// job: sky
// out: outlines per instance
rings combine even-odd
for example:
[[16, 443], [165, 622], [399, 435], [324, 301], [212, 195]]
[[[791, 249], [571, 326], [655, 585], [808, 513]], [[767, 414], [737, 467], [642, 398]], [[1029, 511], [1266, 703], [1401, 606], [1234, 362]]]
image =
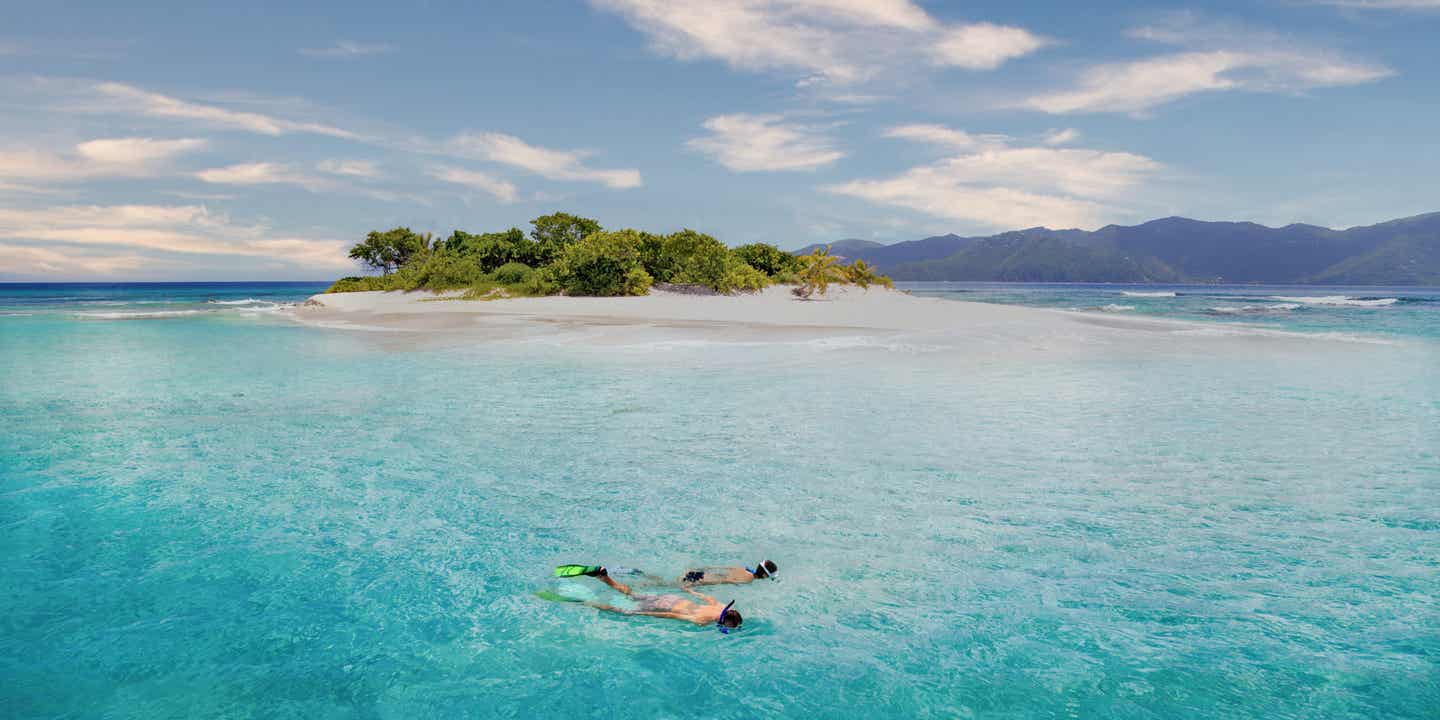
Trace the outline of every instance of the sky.
[[0, 8], [0, 280], [38, 281], [327, 279], [359, 270], [345, 251], [369, 231], [404, 226], [441, 235], [506, 229], [557, 209], [596, 218], [606, 227], [704, 231], [730, 244], [767, 241], [788, 249], [851, 237], [890, 243], [946, 233], [977, 235], [1036, 226], [1089, 229], [1168, 216], [1347, 227], [1440, 210], [1440, 0], [1256, 0], [1189, 5], [1142, 2], [947, 2], [916, 0], [622, 0], [375, 3], [22, 3], [3, 0]]

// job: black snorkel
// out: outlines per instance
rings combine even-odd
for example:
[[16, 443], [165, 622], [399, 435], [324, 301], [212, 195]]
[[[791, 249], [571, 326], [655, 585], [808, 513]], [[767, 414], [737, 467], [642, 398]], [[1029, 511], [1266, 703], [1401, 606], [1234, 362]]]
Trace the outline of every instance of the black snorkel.
[[725, 606], [717, 619], [716, 626], [718, 631], [722, 634], [729, 634], [731, 628], [725, 627], [724, 622], [727, 615], [736, 601], [732, 600]]

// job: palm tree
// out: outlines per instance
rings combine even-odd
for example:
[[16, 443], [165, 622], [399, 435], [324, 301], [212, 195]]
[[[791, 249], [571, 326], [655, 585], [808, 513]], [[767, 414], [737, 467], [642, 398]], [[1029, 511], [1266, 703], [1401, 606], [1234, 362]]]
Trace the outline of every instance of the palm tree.
[[867, 290], [872, 283], [878, 284], [881, 278], [863, 259], [857, 259], [848, 266], [844, 266], [844, 273], [847, 281]]
[[844, 282], [846, 278], [844, 270], [838, 263], [838, 258], [829, 254], [829, 247], [816, 250], [810, 254], [799, 258], [800, 268], [796, 274], [800, 285], [791, 291], [799, 298], [808, 299], [816, 292], [824, 296], [831, 282]]

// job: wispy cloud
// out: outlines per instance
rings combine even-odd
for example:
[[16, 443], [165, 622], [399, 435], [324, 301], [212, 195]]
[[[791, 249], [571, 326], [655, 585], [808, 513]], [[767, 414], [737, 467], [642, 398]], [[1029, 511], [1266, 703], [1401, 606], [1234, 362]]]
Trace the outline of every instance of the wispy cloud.
[[991, 228], [1012, 228], [1046, 225], [1054, 227], [1096, 227], [1118, 210], [1108, 204], [1163, 168], [1159, 163], [1142, 155], [1094, 150], [1000, 144], [997, 135], [984, 135], [988, 143], [973, 143], [965, 140], [976, 136], [956, 130], [941, 134], [939, 126], [913, 125], [892, 129], [890, 136], [947, 146], [963, 152], [891, 177], [859, 180], [823, 187], [827, 192], [914, 210], [937, 217], [964, 221]]
[[365, 43], [350, 41], [338, 41], [334, 45], [323, 48], [308, 48], [299, 50], [300, 54], [313, 57], [328, 58], [351, 58], [391, 53], [394, 49], [394, 46], [384, 43]]
[[162, 118], [190, 120], [212, 127], [276, 136], [293, 133], [313, 134], [351, 140], [364, 140], [361, 135], [323, 123], [294, 121], [260, 113], [231, 110], [217, 106], [188, 101], [117, 82], [102, 82], [91, 87], [96, 96], [86, 109], [94, 111]]
[[730, 114], [709, 118], [702, 125], [711, 135], [689, 140], [687, 146], [708, 156], [727, 168], [739, 172], [812, 170], [835, 162], [845, 156], [821, 133], [821, 129], [789, 122], [779, 115]]
[[742, 70], [799, 73], [805, 83], [849, 84], [870, 79], [888, 69], [910, 70], [925, 63], [976, 70], [990, 69], [1043, 47], [1048, 41], [1022, 28], [985, 23], [944, 25], [911, 0], [741, 0], [721, 3], [710, 0], [591, 0], [596, 7], [620, 14], [628, 23], [649, 36], [657, 51], [683, 60], [716, 59]]
[[890, 128], [884, 132], [884, 137], [908, 140], [962, 150], [972, 150], [1005, 145], [1010, 140], [1009, 136], [997, 134], [975, 134], [937, 124], [909, 124]]
[[584, 161], [594, 152], [582, 150], [558, 150], [532, 145], [513, 135], [491, 132], [470, 132], [456, 135], [444, 147], [453, 156], [490, 161], [520, 168], [552, 180], [596, 182], [612, 188], [625, 189], [642, 186], [641, 173], [635, 169], [599, 169], [588, 167]]
[[313, 191], [323, 187], [323, 182], [317, 178], [305, 174], [289, 164], [266, 162], [236, 164], [197, 172], [195, 178], [207, 183], [245, 186], [279, 184], [297, 185]]
[[0, 179], [64, 182], [109, 177], [144, 177], [157, 174], [178, 156], [205, 148], [208, 141], [199, 138], [165, 139], [131, 137], [98, 139], [79, 143], [68, 154], [31, 149], [0, 150]]
[[482, 172], [446, 166], [436, 166], [429, 169], [428, 175], [442, 181], [486, 192], [504, 203], [514, 203], [518, 198], [518, 190], [512, 183]]
[[233, 255], [271, 258], [298, 266], [331, 269], [349, 266], [343, 241], [314, 239], [277, 235], [264, 225], [244, 225], [231, 222], [226, 215], [213, 213], [201, 205], [170, 206], [152, 205], [73, 205], [34, 209], [0, 209], [0, 238], [38, 244], [51, 251], [49, 263], [58, 263], [71, 256], [72, 249], [59, 250], [56, 246], [98, 246], [129, 251], [143, 250], [186, 255]]
[[69, 248], [63, 252], [52, 248], [10, 243], [0, 243], [0, 274], [26, 277], [66, 277], [109, 276], [147, 266], [148, 259], [137, 253], [124, 252], [118, 253], [107, 251], [97, 252], [74, 248]]
[[1042, 138], [1042, 143], [1049, 146], [1057, 146], [1069, 144], [1079, 139], [1080, 135], [1078, 130], [1071, 128], [1053, 129], [1046, 132]]
[[370, 179], [375, 179], [379, 177], [380, 173], [378, 165], [374, 161], [346, 159], [326, 159], [317, 164], [317, 170], [329, 174], [343, 176]]
[[1074, 87], [1031, 96], [1021, 106], [1054, 114], [1123, 112], [1136, 114], [1196, 93], [1227, 91], [1272, 92], [1296, 92], [1314, 88], [1353, 85], [1376, 81], [1394, 73], [1388, 67], [1375, 63], [1347, 58], [1335, 52], [1304, 45], [1274, 35], [1228, 25], [1196, 22], [1190, 15], [1180, 15], [1168, 22], [1134, 29], [1130, 34], [1136, 38], [1179, 47], [1180, 51], [1138, 60], [1100, 64], [1082, 70]]

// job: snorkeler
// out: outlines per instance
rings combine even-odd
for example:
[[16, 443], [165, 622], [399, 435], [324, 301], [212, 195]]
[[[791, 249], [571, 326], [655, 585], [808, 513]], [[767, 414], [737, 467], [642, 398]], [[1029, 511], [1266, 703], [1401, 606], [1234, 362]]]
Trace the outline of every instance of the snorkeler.
[[688, 571], [680, 580], [681, 586], [732, 584], [747, 584], [759, 579], [775, 579], [779, 568], [773, 561], [763, 560], [753, 568], [745, 567], [710, 567]]
[[621, 608], [598, 602], [586, 602], [591, 606], [601, 610], [630, 615], [639, 615], [682, 620], [699, 625], [714, 624], [723, 634], [742, 625], [743, 619], [739, 612], [733, 609], [734, 600], [722, 606], [716, 599], [687, 588], [681, 588], [687, 593], [704, 602], [696, 602], [672, 595], [656, 595], [634, 594], [629, 586], [614, 581], [603, 566], [590, 573], [584, 573], [595, 577], [638, 603], [640, 607], [633, 610]]
[[[683, 587], [700, 585], [747, 584], [759, 579], [777, 579], [778, 565], [770, 560], [764, 560], [756, 564], [754, 568], [734, 566], [718, 567], [709, 567], [689, 570], [673, 584]], [[628, 568], [615, 568], [610, 574], [625, 577], [632, 583], [648, 586], [661, 586], [671, 584], [668, 580], [659, 576], [647, 574], [640, 570]], [[556, 577], [573, 577], [579, 575], [595, 576], [602, 568], [598, 566], [574, 565], [563, 565], [556, 568], [555, 573]]]

